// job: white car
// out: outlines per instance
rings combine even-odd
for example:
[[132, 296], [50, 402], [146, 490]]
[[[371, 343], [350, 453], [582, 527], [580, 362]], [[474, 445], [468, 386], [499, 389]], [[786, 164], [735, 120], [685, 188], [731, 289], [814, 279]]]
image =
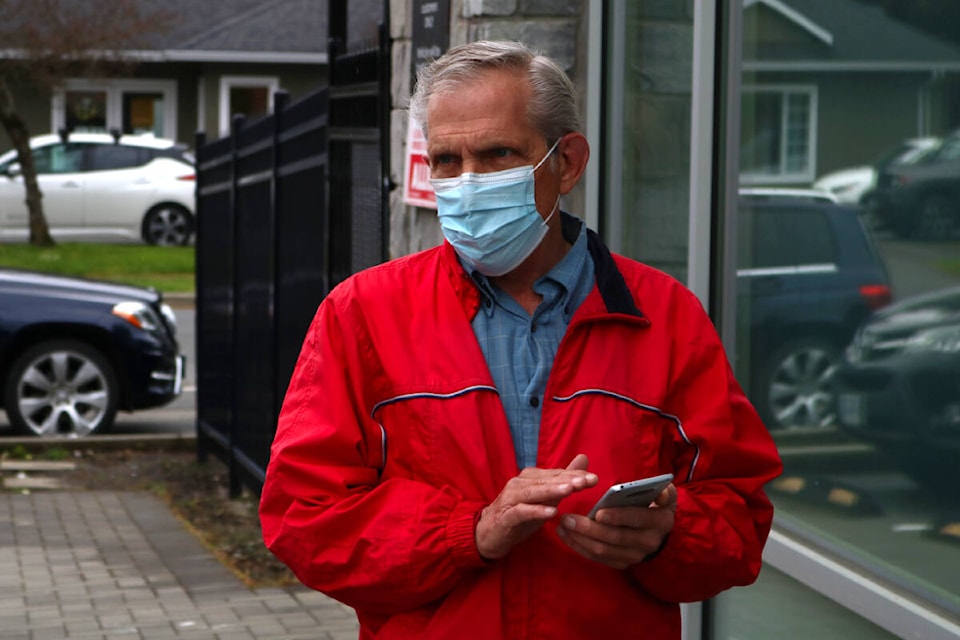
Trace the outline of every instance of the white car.
[[939, 138], [927, 137], [925, 138], [912, 138], [904, 141], [871, 165], [866, 165], [840, 170], [823, 176], [813, 183], [813, 189], [832, 193], [841, 204], [867, 204], [865, 200], [876, 186], [877, 179], [879, 172], [892, 165], [913, 162], [939, 144]]
[[[106, 133], [73, 133], [63, 137], [53, 134], [31, 138], [31, 145], [46, 221], [55, 240], [116, 236], [141, 240], [153, 245], [183, 245], [188, 243], [194, 230], [195, 200], [195, 179], [194, 158], [185, 145], [151, 136], [116, 136]], [[29, 236], [28, 213], [20, 164], [16, 151], [12, 150], [0, 155], [0, 239], [23, 239]]]

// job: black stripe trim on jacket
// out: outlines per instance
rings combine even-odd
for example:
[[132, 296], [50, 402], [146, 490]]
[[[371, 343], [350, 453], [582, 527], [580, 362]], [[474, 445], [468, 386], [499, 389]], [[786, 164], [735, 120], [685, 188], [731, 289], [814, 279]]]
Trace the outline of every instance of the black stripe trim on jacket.
[[[634, 302], [633, 297], [613, 259], [610, 251], [598, 234], [587, 228], [588, 251], [594, 263], [595, 269], [595, 279], [599, 290], [608, 311], [612, 313], [622, 313], [643, 318], [643, 314]], [[567, 241], [573, 243], [579, 234], [583, 221], [565, 212], [560, 212], [563, 236]]]

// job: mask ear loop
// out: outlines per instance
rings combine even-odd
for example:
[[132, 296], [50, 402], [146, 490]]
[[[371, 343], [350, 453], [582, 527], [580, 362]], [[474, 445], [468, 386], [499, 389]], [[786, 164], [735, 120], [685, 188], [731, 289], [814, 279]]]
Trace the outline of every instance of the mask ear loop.
[[559, 192], [556, 200], [555, 204], [549, 215], [544, 219], [542, 225], [547, 226], [549, 222], [554, 215], [558, 211], [560, 198]]
[[558, 138], [556, 141], [537, 165], [533, 168], [533, 172], [536, 172], [552, 154], [559, 144], [562, 138]]

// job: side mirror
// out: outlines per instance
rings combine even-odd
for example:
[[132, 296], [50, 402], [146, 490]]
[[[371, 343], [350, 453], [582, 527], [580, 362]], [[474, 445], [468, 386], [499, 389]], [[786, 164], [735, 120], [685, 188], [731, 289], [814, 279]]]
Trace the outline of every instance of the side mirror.
[[5, 167], [0, 172], [1, 173], [11, 179], [21, 175], [22, 172], [20, 163], [14, 162], [9, 164]]

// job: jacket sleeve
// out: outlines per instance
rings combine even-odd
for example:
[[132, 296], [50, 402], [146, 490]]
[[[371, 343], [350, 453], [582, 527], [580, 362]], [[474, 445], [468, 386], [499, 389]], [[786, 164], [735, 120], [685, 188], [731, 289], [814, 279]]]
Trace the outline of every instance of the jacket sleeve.
[[694, 454], [676, 462], [678, 501], [674, 527], [660, 553], [630, 569], [635, 579], [652, 595], [669, 602], [691, 602], [707, 599], [730, 587], [750, 584], [756, 579], [762, 564], [762, 551], [772, 523], [773, 509], [763, 486], [782, 472], [781, 460], [771, 436], [737, 382], [712, 323], [698, 304], [688, 305], [689, 317], [678, 321], [674, 327], [687, 327], [690, 332], [678, 334], [674, 360], [675, 369], [668, 403], [682, 424], [680, 432], [687, 442], [678, 443], [678, 450], [693, 448]]
[[360, 361], [375, 361], [375, 354], [364, 352], [363, 340], [357, 339], [355, 326], [346, 332], [331, 295], [321, 305], [307, 335], [285, 397], [260, 500], [260, 518], [265, 543], [276, 556], [289, 566], [303, 583], [355, 608], [386, 614], [415, 608], [446, 595], [469, 569], [483, 566], [474, 539], [474, 517], [484, 505], [467, 501], [453, 489], [402, 478], [379, 481], [384, 453], [380, 426], [370, 417], [364, 390], [376, 373], [363, 370]]

